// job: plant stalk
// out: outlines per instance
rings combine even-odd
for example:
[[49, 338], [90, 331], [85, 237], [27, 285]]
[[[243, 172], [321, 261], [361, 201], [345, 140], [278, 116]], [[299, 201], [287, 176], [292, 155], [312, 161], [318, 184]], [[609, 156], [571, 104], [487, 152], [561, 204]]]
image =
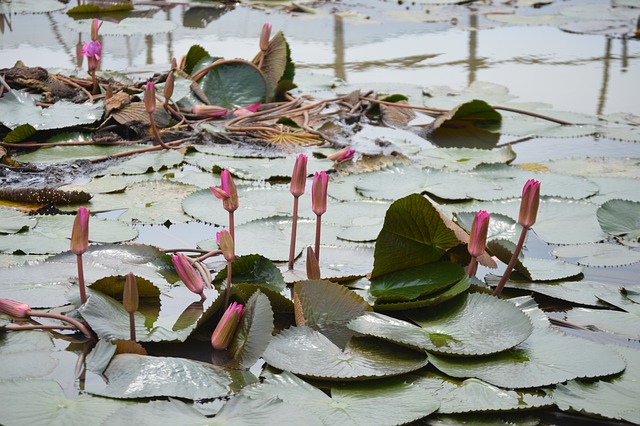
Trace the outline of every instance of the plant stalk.
[[82, 254], [78, 254], [77, 258], [78, 281], [80, 290], [80, 298], [81, 304], [86, 303], [87, 298], [86, 293], [83, 268], [83, 263]]
[[132, 342], [136, 342], [136, 336], [135, 325], [134, 312], [130, 312], [129, 314], [130, 332], [130, 339]]
[[225, 303], [224, 307], [223, 312], [225, 312], [229, 305], [230, 294], [231, 290], [232, 266], [232, 262], [228, 261], [227, 264], [227, 278], [225, 294]]
[[477, 261], [477, 257], [472, 256], [471, 261], [468, 267], [468, 274], [469, 278], [475, 276], [477, 269], [478, 262]]
[[529, 228], [527, 227], [523, 227], [521, 232], [520, 237], [513, 254], [506, 269], [497, 286], [492, 295], [499, 297], [506, 283], [509, 278], [517, 260], [524, 244], [527, 232]]
[[37, 312], [31, 310], [27, 311], [27, 316], [31, 316], [57, 319], [71, 324], [85, 335], [88, 338], [92, 340], [93, 336], [86, 326], [80, 322], [74, 319], [64, 315], [44, 312]]
[[316, 225], [315, 244], [314, 250], [316, 258], [319, 263], [320, 244], [321, 226], [321, 215], [316, 215], [317, 217]]
[[289, 257], [288, 268], [289, 270], [293, 270], [295, 251], [296, 239], [297, 229], [298, 211], [299, 197], [294, 197], [293, 214], [292, 229], [291, 236]]

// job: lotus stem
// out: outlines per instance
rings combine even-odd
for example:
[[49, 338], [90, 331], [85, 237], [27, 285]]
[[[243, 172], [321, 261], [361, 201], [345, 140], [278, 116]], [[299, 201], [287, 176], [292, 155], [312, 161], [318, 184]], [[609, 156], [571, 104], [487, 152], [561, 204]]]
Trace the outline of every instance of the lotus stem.
[[233, 241], [235, 246], [235, 235], [234, 231], [235, 227], [234, 222], [234, 211], [230, 211], [229, 214], [229, 232]]
[[224, 311], [225, 309], [225, 312], [229, 305], [230, 294], [231, 290], [232, 268], [232, 263], [231, 261], [227, 261], [227, 277], [225, 294], [225, 298]]
[[44, 312], [35, 312], [30, 310], [25, 313], [29, 316], [41, 317], [57, 319], [71, 324], [77, 329], [83, 333], [87, 338], [92, 339], [93, 335], [85, 325], [78, 321], [74, 319], [64, 315]]
[[130, 339], [132, 342], [136, 342], [136, 336], [135, 325], [134, 312], [130, 312], [129, 315], [130, 335]]
[[155, 139], [160, 146], [165, 149], [176, 149], [175, 147], [171, 147], [164, 143], [164, 142], [161, 137], [157, 127], [155, 121], [154, 113], [149, 113], [150, 123], [153, 134]]
[[529, 228], [527, 227], [523, 227], [521, 232], [520, 237], [512, 256], [507, 267], [496, 288], [492, 294], [499, 297], [506, 283], [509, 278], [517, 260], [524, 244], [526, 237], [527, 232]]
[[320, 244], [321, 226], [321, 215], [316, 215], [317, 220], [316, 221], [315, 247], [314, 251], [316, 258], [319, 263]]
[[289, 270], [293, 270], [295, 252], [296, 238], [297, 231], [298, 211], [299, 197], [294, 197], [293, 214], [292, 227], [289, 256], [288, 267]]
[[81, 304], [86, 303], [87, 299], [85, 285], [83, 267], [83, 263], [82, 254], [78, 254], [77, 257], [78, 280], [80, 292], [80, 298]]
[[477, 261], [477, 257], [473, 256], [472, 255], [471, 261], [468, 267], [468, 274], [469, 278], [475, 276], [477, 269], [478, 262]]

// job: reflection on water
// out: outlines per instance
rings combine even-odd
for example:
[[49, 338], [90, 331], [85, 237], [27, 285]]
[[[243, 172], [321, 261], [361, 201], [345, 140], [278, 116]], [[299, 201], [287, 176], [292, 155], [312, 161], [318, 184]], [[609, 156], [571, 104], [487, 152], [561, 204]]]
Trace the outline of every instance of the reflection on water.
[[[168, 34], [121, 36], [102, 36], [104, 51], [103, 68], [115, 70], [161, 71], [167, 68], [171, 58], [183, 56], [192, 44], [202, 44], [212, 55], [230, 58], [253, 58], [258, 49], [257, 42], [262, 24], [268, 20], [276, 30], [283, 30], [290, 44], [297, 69], [338, 77], [352, 83], [410, 83], [425, 87], [444, 86], [460, 89], [476, 81], [488, 81], [506, 86], [520, 102], [547, 102], [557, 109], [594, 114], [621, 112], [638, 112], [637, 104], [629, 93], [640, 79], [640, 42], [597, 35], [570, 34], [551, 26], [510, 26], [489, 21], [482, 13], [474, 13], [471, 6], [450, 7], [452, 20], [425, 22], [397, 15], [403, 13], [424, 14], [424, 7], [419, 5], [407, 6], [378, 1], [356, 7], [367, 19], [335, 16], [327, 13], [314, 15], [267, 12], [240, 6], [235, 8], [192, 6], [182, 3], [161, 7], [137, 6], [133, 15], [174, 22], [179, 28]], [[79, 45], [88, 39], [88, 33], [79, 34], [66, 25], [72, 20], [63, 11], [28, 15], [0, 15], [0, 68], [11, 67], [18, 59], [30, 66], [82, 68], [82, 57], [77, 54]], [[352, 7], [348, 1], [342, 4], [343, 10]], [[548, 6], [546, 13], [558, 12]]]

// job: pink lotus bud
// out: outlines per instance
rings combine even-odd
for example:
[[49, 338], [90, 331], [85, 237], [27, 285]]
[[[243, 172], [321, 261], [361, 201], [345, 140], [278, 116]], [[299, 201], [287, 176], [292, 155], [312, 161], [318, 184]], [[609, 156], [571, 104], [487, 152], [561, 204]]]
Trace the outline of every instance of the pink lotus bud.
[[76, 255], [80, 255], [87, 251], [88, 247], [89, 223], [90, 211], [83, 207], [79, 207], [73, 226], [70, 247], [71, 251]]
[[327, 156], [328, 159], [333, 161], [340, 162], [353, 158], [354, 154], [355, 154], [355, 150], [350, 148], [343, 148]]
[[255, 113], [259, 108], [261, 105], [261, 103], [257, 103], [246, 107], [238, 109], [233, 112], [233, 116], [240, 117]]
[[139, 304], [139, 300], [138, 289], [135, 275], [133, 273], [129, 273], [126, 278], [125, 284], [123, 292], [123, 304], [124, 308], [127, 312], [131, 314], [138, 310]]
[[260, 38], [259, 45], [260, 48], [262, 52], [266, 52], [268, 49], [271, 31], [272, 27], [269, 23], [265, 23], [263, 26]]
[[168, 102], [172, 95], [174, 90], [175, 80], [174, 70], [172, 69], [168, 72], [164, 88], [163, 93], [165, 100], [165, 102]]
[[154, 113], [156, 109], [155, 87], [153, 81], [148, 81], [145, 86], [144, 102], [146, 111], [150, 114]]
[[235, 258], [234, 247], [234, 242], [232, 237], [230, 233], [226, 230], [221, 231], [216, 233], [216, 239], [220, 248], [222, 251], [225, 258], [228, 262], [232, 262]]
[[223, 350], [227, 348], [231, 342], [242, 317], [243, 311], [243, 305], [233, 302], [226, 310], [211, 336], [211, 343], [214, 349]]
[[189, 290], [196, 294], [200, 295], [202, 299], [206, 299], [204, 292], [204, 284], [199, 274], [195, 270], [185, 255], [179, 252], [179, 254], [172, 256], [172, 261], [180, 278]]
[[239, 206], [237, 189], [232, 177], [227, 169], [221, 171], [221, 187], [210, 187], [210, 190], [215, 197], [223, 201], [223, 208], [229, 212], [234, 212]]
[[314, 178], [312, 186], [312, 210], [315, 214], [319, 216], [325, 213], [327, 209], [327, 195], [328, 177], [325, 171], [316, 172]]
[[480, 210], [476, 215], [473, 222], [468, 243], [468, 250], [471, 256], [476, 257], [480, 256], [484, 253], [486, 244], [490, 216], [485, 210]]
[[94, 18], [93, 20], [92, 18], [91, 31], [91, 40], [94, 41], [98, 41], [98, 32], [103, 23], [104, 22], [100, 21], [96, 18]]
[[100, 42], [96, 40], [88, 43], [83, 43], [82, 52], [81, 50], [80, 55], [87, 57], [88, 61], [88, 66], [89, 70], [95, 70], [97, 67], [100, 60], [101, 56], [102, 47]]
[[229, 113], [227, 109], [219, 106], [207, 105], [196, 105], [192, 107], [191, 112], [197, 115], [213, 117], [221, 116], [225, 116]]
[[0, 312], [16, 317], [20, 318], [24, 318], [29, 316], [30, 306], [24, 303], [16, 301], [10, 299], [0, 298]]
[[305, 190], [307, 173], [307, 167], [308, 157], [304, 154], [299, 154], [296, 160], [293, 171], [290, 186], [290, 191], [294, 197], [298, 197], [304, 194]]
[[540, 198], [540, 182], [531, 178], [525, 184], [523, 189], [518, 221], [518, 222], [522, 227], [527, 228], [531, 227], [536, 221]]

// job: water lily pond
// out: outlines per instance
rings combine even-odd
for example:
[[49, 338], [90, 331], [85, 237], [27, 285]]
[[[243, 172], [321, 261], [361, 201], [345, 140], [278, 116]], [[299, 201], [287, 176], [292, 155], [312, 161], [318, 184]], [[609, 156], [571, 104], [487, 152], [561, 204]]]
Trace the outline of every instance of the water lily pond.
[[[13, 0], [0, 2], [0, 311], [0, 423], [4, 425], [169, 424], [447, 425], [452, 424], [640, 424], [640, 113], [636, 95], [640, 74], [640, 5], [636, 0], [479, 2], [439, 1], [244, 1], [232, 4], [192, 1], [77, 2]], [[521, 210], [524, 183], [539, 182], [540, 200], [530, 227]], [[473, 224], [480, 209], [491, 215], [482, 254], [469, 255], [477, 236]], [[497, 289], [512, 257], [514, 267], [501, 294]], [[224, 308], [243, 305], [238, 322]], [[322, 178], [327, 180], [326, 213], [323, 206]], [[295, 175], [302, 154], [307, 173]]]

